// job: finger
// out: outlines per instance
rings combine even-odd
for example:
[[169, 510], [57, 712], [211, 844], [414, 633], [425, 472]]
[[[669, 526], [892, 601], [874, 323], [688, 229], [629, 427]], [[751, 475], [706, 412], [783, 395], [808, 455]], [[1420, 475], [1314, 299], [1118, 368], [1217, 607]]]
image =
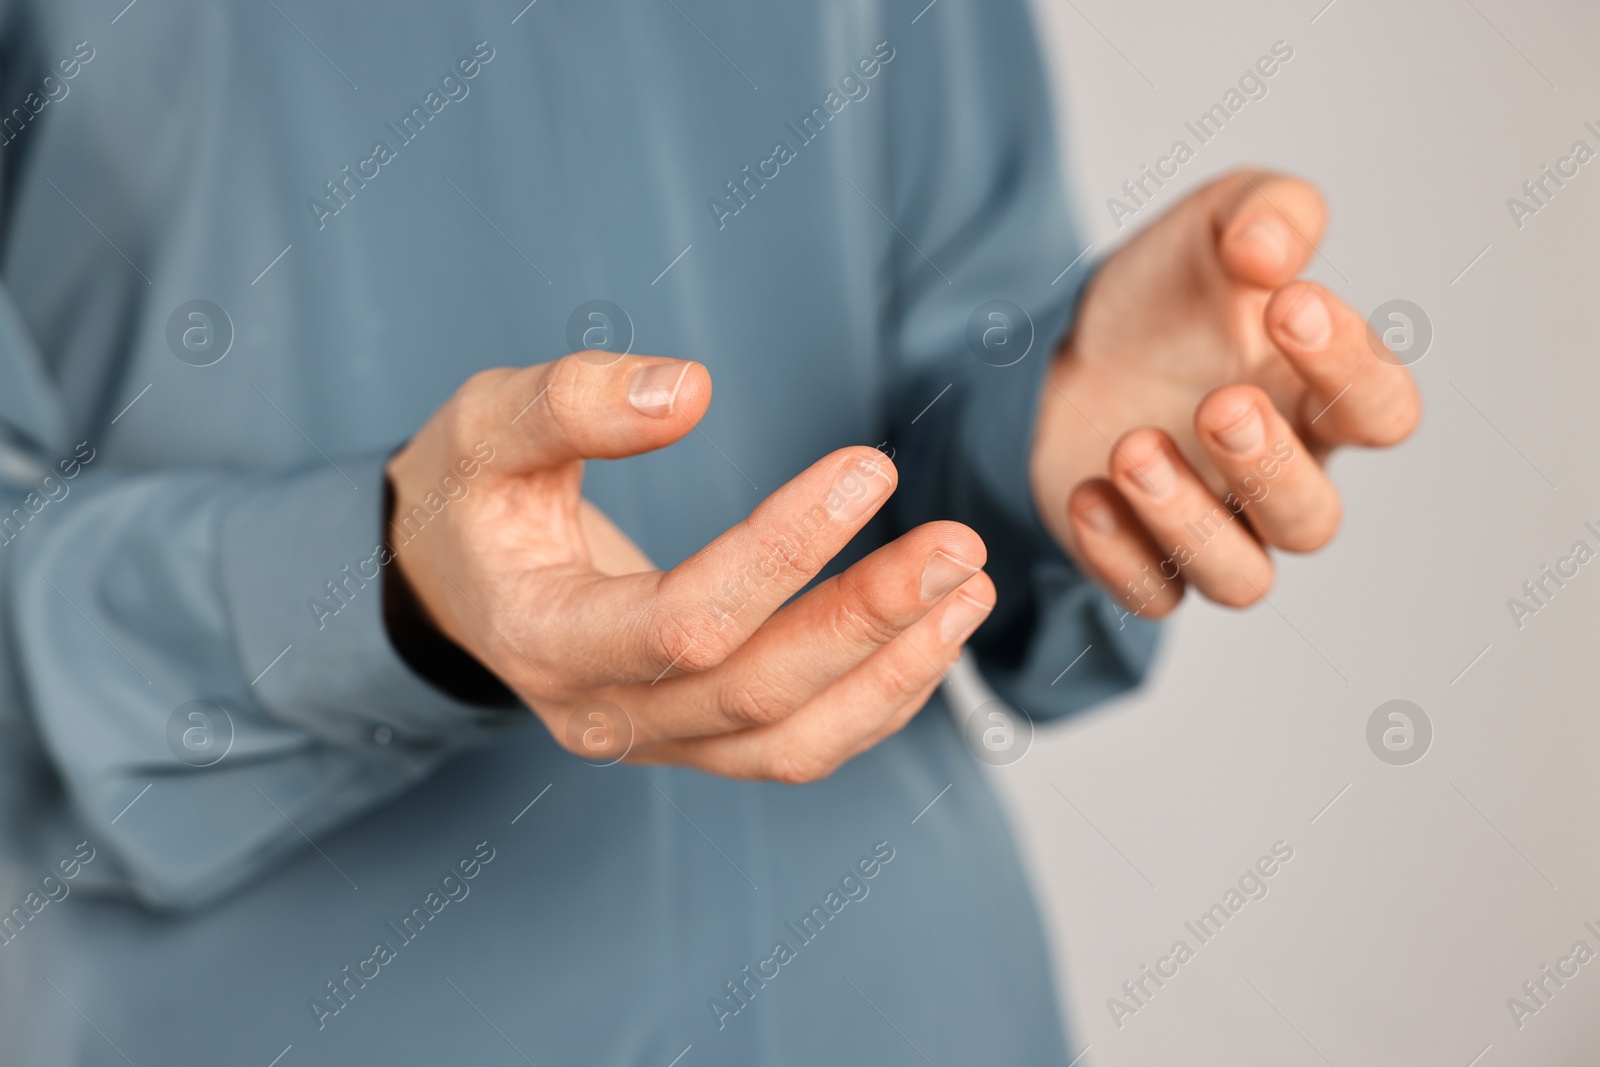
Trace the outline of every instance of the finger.
[[1411, 434], [1420, 420], [1420, 396], [1410, 372], [1404, 367], [1381, 357], [1383, 345], [1357, 311], [1316, 283], [1298, 280], [1274, 292], [1264, 312], [1268, 334], [1309, 387], [1299, 421], [1319, 443], [1392, 446]]
[[898, 483], [893, 462], [875, 449], [854, 446], [826, 456], [767, 497], [751, 515], [670, 571], [596, 579], [582, 574], [544, 597], [544, 603], [565, 602], [569, 612], [548, 617], [564, 619], [561, 630], [544, 635], [545, 646], [574, 681], [590, 685], [658, 681], [674, 672], [697, 672], [720, 665], [781, 605], [806, 585], [882, 506]]
[[704, 414], [711, 400], [711, 379], [705, 367], [695, 362], [655, 357], [579, 352], [555, 361], [518, 370], [502, 369], [481, 372], [464, 384], [458, 396], [462, 435], [492, 441], [497, 451], [496, 474], [521, 474], [586, 458], [620, 458], [660, 449], [687, 434]]
[[1214, 198], [1213, 218], [1220, 261], [1236, 280], [1264, 288], [1276, 288], [1302, 271], [1315, 253], [1326, 224], [1326, 208], [1320, 193], [1310, 184], [1295, 178], [1263, 172], [1240, 172], [1220, 180], [1209, 194]]
[[663, 633], [662, 646], [681, 669], [696, 670], [718, 665], [764, 623], [773, 612], [808, 583], [887, 501], [897, 485], [898, 473], [890, 459], [875, 449], [860, 446], [839, 450], [817, 462], [768, 497], [747, 518], [665, 575], [660, 585], [657, 617]]
[[955, 522], [926, 523], [884, 546], [774, 614], [716, 672], [664, 679], [650, 696], [651, 719], [665, 725], [673, 736], [690, 736], [770, 724], [784, 718], [903, 633], [980, 570], [986, 559], [984, 544], [974, 531]]
[[776, 780], [796, 784], [816, 781], [830, 774], [847, 759], [903, 724], [921, 708], [959, 655], [961, 646], [991, 611], [996, 598], [992, 581], [980, 571], [929, 613], [847, 675], [830, 685], [793, 715], [776, 724], [689, 741], [674, 742], [644, 755], [643, 759], [686, 762], [715, 774], [736, 778]]
[[858, 740], [838, 761], [840, 765], [871, 749], [901, 730], [923, 709], [945, 679], [941, 677], [932, 680], [908, 699], [870, 734]]
[[1074, 491], [1067, 508], [1079, 558], [1094, 578], [1134, 614], [1156, 620], [1171, 612], [1183, 597], [1184, 581], [1178, 569], [1164, 557], [1126, 500], [1110, 481], [1096, 478], [1085, 482]]
[[1213, 391], [1199, 405], [1195, 418], [1196, 433], [1218, 471], [1225, 477], [1246, 518], [1264, 543], [1291, 551], [1306, 552], [1320, 548], [1330, 540], [1339, 526], [1341, 506], [1337, 489], [1263, 391], [1250, 385], [1229, 385]]
[[1163, 431], [1147, 428], [1132, 431], [1119, 441], [1111, 458], [1111, 478], [1164, 556], [1166, 571], [1178, 570], [1189, 585], [1211, 599], [1230, 606], [1245, 606], [1266, 593], [1272, 581], [1272, 565], [1264, 550], [1237, 515], [1211, 492], [1180, 454], [1174, 442]]
[[[944, 673], [915, 694], [887, 718], [869, 735], [859, 740], [845, 759], [851, 759], [875, 746], [902, 729], [920, 712], [932, 695], [948, 679], [949, 667]], [[961, 654], [961, 648], [956, 648], [951, 664], [952, 668]]]

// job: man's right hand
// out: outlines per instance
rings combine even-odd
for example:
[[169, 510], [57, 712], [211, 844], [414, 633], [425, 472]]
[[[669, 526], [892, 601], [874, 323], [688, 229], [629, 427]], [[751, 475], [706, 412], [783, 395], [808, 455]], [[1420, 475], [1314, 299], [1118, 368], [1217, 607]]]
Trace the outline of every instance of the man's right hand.
[[971, 529], [951, 521], [916, 528], [787, 604], [881, 507], [895, 488], [898, 472], [878, 450], [853, 446], [826, 456], [769, 496], [751, 515], [669, 572], [659, 570], [581, 494], [582, 460], [623, 458], [665, 447], [687, 434], [705, 413], [711, 398], [710, 375], [700, 363], [590, 351], [529, 368], [484, 371], [470, 379], [390, 461], [387, 471], [400, 509], [419, 500], [479, 442], [489, 441], [496, 457], [474, 479], [472, 492], [438, 513], [421, 534], [396, 546], [395, 563], [431, 625], [500, 678], [568, 749], [588, 759], [682, 764], [732, 778], [814, 781], [899, 729], [922, 707], [995, 602], [995, 588], [982, 570], [986, 547]]

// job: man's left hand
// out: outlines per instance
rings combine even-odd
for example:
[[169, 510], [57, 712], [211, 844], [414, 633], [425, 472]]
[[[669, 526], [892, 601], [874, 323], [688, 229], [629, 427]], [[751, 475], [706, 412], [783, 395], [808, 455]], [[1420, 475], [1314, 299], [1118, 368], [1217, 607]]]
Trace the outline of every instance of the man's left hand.
[[1173, 610], [1189, 585], [1216, 602], [1243, 607], [1266, 595], [1274, 576], [1268, 548], [1307, 553], [1328, 543], [1340, 521], [1340, 499], [1322, 464], [1339, 445], [1389, 446], [1406, 438], [1419, 422], [1421, 401], [1408, 371], [1383, 353], [1362, 315], [1317, 283], [1295, 279], [1313, 257], [1327, 218], [1321, 195], [1306, 182], [1266, 173], [1240, 171], [1213, 182], [1185, 199], [1110, 257], [1088, 287], [1076, 326], [1056, 358], [1043, 393], [1031, 467], [1035, 503], [1047, 526], [1073, 557], [1136, 614], [1155, 619]]

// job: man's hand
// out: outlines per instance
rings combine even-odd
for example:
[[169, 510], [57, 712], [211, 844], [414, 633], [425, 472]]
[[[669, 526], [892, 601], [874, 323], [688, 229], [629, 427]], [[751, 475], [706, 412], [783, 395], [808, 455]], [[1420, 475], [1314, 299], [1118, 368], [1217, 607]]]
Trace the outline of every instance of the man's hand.
[[898, 477], [888, 458], [870, 447], [847, 448], [827, 456], [772, 494], [750, 516], [671, 571], [661, 573], [599, 510], [580, 498], [583, 459], [618, 458], [662, 448], [689, 433], [710, 405], [711, 381], [703, 365], [591, 351], [527, 369], [486, 371], [472, 378], [389, 463], [388, 473], [401, 511], [418, 499], [480, 441], [496, 450], [466, 496], [449, 504], [421, 533], [397, 547], [395, 566], [432, 626], [488, 668], [539, 715], [558, 742], [587, 759], [677, 763], [732, 777], [811, 782], [900, 728], [922, 707], [996, 600], [983, 544], [972, 530], [952, 522], [932, 522], [911, 531], [785, 606], [888, 500]]
[[1171, 612], [1189, 585], [1224, 605], [1246, 606], [1267, 593], [1274, 577], [1267, 546], [1298, 552], [1316, 550], [1334, 536], [1341, 504], [1321, 462], [1337, 445], [1388, 446], [1408, 437], [1419, 421], [1420, 401], [1408, 371], [1376, 354], [1383, 351], [1360, 314], [1316, 283], [1293, 280], [1313, 256], [1327, 217], [1319, 192], [1304, 182], [1263, 173], [1235, 173], [1194, 192], [1112, 256], [1089, 286], [1077, 323], [1052, 369], [1042, 400], [1031, 474], [1038, 511], [1063, 546], [1131, 610], [1151, 619]]

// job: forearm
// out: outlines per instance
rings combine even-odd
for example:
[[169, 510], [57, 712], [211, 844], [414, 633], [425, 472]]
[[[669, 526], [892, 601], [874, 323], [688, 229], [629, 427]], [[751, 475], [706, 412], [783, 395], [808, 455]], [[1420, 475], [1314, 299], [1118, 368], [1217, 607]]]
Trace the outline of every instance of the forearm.
[[338, 825], [419, 780], [453, 749], [487, 736], [480, 716], [417, 679], [393, 652], [381, 623], [379, 577], [359, 579], [359, 568], [380, 538], [375, 460], [340, 462], [366, 489], [358, 493], [333, 470], [244, 478], [213, 472], [142, 474], [111, 470], [98, 461], [0, 550], [0, 596], [8, 638], [0, 655], [0, 672], [26, 702], [26, 712], [66, 791], [71, 810], [126, 874], [127, 887], [151, 906], [191, 906], [240, 885], [316, 834]]

